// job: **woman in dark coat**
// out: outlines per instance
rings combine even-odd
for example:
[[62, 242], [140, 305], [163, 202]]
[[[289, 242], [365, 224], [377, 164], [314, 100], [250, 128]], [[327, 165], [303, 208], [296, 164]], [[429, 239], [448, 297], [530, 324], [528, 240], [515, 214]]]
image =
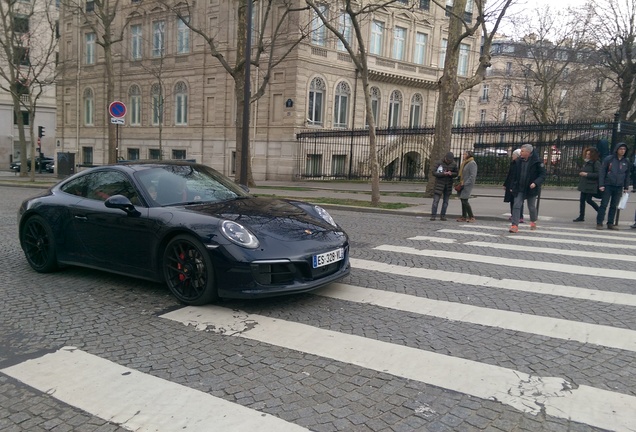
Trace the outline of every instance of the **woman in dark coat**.
[[[517, 161], [520, 155], [521, 151], [520, 149], [516, 149], [512, 154], [512, 158], [507, 176], [503, 184], [505, 190], [504, 197], [504, 202], [510, 202], [510, 212], [512, 216], [514, 202], [514, 196], [512, 192], [514, 170], [516, 161]], [[524, 207], [522, 203], [521, 210], [521, 214], [519, 222], [524, 223], [523, 217], [523, 213]], [[513, 216], [508, 219], [511, 220]]]
[[586, 203], [590, 205], [597, 213], [600, 206], [591, 199], [598, 193], [598, 181], [601, 164], [599, 160], [599, 153], [594, 147], [588, 147], [583, 152], [583, 156], [584, 162], [580, 172], [579, 184], [577, 189], [581, 192], [580, 197], [579, 216], [572, 221], [577, 222], [584, 222]]
[[458, 174], [458, 168], [452, 152], [448, 152], [441, 162], [437, 162], [437, 167], [434, 172], [435, 182], [434, 194], [431, 212], [431, 219], [432, 221], [436, 220], [438, 205], [441, 197], [443, 196], [443, 201], [439, 220], [446, 221], [446, 213], [450, 197], [453, 190], [453, 180]]

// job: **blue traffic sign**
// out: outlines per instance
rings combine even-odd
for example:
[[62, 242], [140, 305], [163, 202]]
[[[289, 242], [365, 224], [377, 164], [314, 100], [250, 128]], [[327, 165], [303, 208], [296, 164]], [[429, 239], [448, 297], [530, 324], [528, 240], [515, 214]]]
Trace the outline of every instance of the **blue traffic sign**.
[[109, 112], [112, 117], [117, 118], [123, 118], [126, 114], [126, 107], [124, 103], [120, 101], [114, 101], [110, 103], [109, 108]]

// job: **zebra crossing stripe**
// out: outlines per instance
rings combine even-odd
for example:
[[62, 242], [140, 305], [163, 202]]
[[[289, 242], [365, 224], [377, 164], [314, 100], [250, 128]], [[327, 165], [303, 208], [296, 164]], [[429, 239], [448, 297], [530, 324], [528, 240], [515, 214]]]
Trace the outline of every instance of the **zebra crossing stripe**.
[[417, 381], [481, 398], [500, 402], [524, 412], [536, 415], [540, 413], [617, 431], [633, 431], [636, 397], [583, 385], [574, 385], [562, 378], [537, 376], [510, 369], [347, 334], [340, 333], [311, 326], [220, 307], [210, 305], [199, 307], [186, 307], [160, 316], [201, 330], [239, 337], [339, 361]]
[[636, 280], [636, 272], [625, 270], [598, 268], [583, 266], [547, 262], [523, 260], [510, 258], [494, 257], [464, 253], [433, 250], [422, 250], [404, 246], [380, 245], [373, 249], [377, 250], [437, 258], [475, 262], [494, 265], [527, 269], [552, 271], [564, 273], [620, 279]]
[[[589, 239], [611, 240], [625, 242], [636, 242], [636, 233], [621, 231], [614, 234], [597, 234], [600, 232], [598, 231], [591, 232], [590, 230], [574, 229], [569, 229], [558, 227], [554, 227], [538, 225], [539, 231], [533, 231], [534, 234], [539, 235], [546, 230], [553, 231], [558, 230], [558, 232], [550, 232], [550, 234], [561, 236], [576, 237], [581, 237]], [[511, 237], [516, 235], [514, 234], [509, 235], [508, 231], [509, 225], [501, 226], [479, 225], [461, 225], [465, 228], [500, 231], [502, 235], [509, 236]], [[519, 227], [519, 233], [531, 232], [529, 228], [522, 224]], [[576, 232], [578, 231], [587, 231], [585, 232]]]
[[[526, 235], [518, 234], [505, 236], [486, 233], [475, 231], [448, 229], [437, 230], [437, 232], [445, 234], [450, 234], [471, 235], [483, 237], [504, 237], [511, 240], [519, 240], [561, 244], [567, 244], [583, 246], [591, 246], [597, 248], [608, 248], [617, 249], [636, 250], [636, 245], [628, 244], [609, 243], [567, 239], [550, 237], [539, 237], [532, 235]], [[411, 239], [419, 240], [421, 236], [417, 236]]]
[[499, 244], [477, 241], [463, 243], [464, 245], [503, 250], [520, 251], [532, 253], [539, 253], [547, 255], [559, 255], [573, 257], [578, 257], [590, 259], [600, 259], [630, 262], [636, 262], [636, 256], [632, 255], [611, 254], [607, 253], [589, 251], [575, 250], [569, 250], [550, 248], [536, 247], [524, 245], [521, 249], [518, 245]]
[[8, 375], [61, 401], [130, 430], [171, 432], [220, 430], [250, 432], [258, 431], [275, 432], [299, 432], [307, 429], [272, 416], [210, 395], [188, 387], [130, 369], [72, 347], [65, 347], [57, 351], [1, 370], [4, 374]]
[[335, 283], [314, 292], [319, 295], [353, 302], [373, 305], [408, 312], [451, 320], [517, 331], [559, 339], [576, 341], [584, 344], [588, 343], [613, 348], [636, 352], [636, 331], [607, 326], [533, 315], [474, 306], [453, 302], [440, 301], [403, 294], [364, 288], [339, 283]]
[[[460, 243], [455, 239], [446, 239], [448, 244], [455, 243], [470, 246], [503, 250], [521, 251], [525, 252], [567, 256], [600, 259], [605, 259], [619, 261], [636, 262], [636, 256], [611, 254], [597, 252], [577, 250], [571, 250], [525, 246], [521, 250], [519, 245], [514, 245], [475, 241], [469, 241]], [[408, 240], [432, 242], [439, 242], [439, 237], [421, 236], [409, 237]]]
[[353, 268], [376, 271], [385, 273], [438, 281], [451, 282], [468, 285], [503, 289], [572, 298], [629, 306], [636, 306], [636, 295], [606, 291], [596, 290], [562, 285], [511, 279], [500, 279], [484, 276], [439, 270], [407, 267], [354, 258], [350, 258], [350, 262]]

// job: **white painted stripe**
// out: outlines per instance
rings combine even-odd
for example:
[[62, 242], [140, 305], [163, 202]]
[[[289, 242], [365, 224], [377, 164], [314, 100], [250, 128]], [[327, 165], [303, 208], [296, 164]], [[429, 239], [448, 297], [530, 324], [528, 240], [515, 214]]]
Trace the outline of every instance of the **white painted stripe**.
[[510, 279], [500, 279], [466, 273], [461, 273], [439, 270], [407, 267], [360, 259], [350, 258], [350, 263], [354, 269], [360, 269], [437, 281], [452, 282], [466, 285], [479, 286], [548, 295], [579, 299], [628, 306], [636, 306], [636, 295], [553, 284]]
[[422, 250], [409, 247], [386, 245], [381, 245], [374, 248], [376, 250], [388, 251], [435, 258], [449, 259], [473, 262], [526, 269], [553, 271], [572, 274], [621, 279], [636, 280], [636, 272], [624, 270], [600, 268], [536, 261], [514, 259], [507, 257], [506, 258], [485, 256], [473, 254], [433, 250]]
[[[492, 234], [475, 231], [464, 230], [448, 229], [439, 229], [441, 230], [437, 230], [437, 232], [442, 233], [454, 234], [469, 235], [475, 235], [487, 237], [501, 237], [501, 235]], [[415, 237], [414, 239], [420, 239], [416, 237]]]
[[596, 248], [624, 249], [627, 250], [636, 250], [636, 245], [626, 244], [616, 244], [601, 242], [596, 242], [581, 240], [576, 240], [557, 238], [552, 238], [518, 235], [509, 235], [508, 239], [533, 241], [549, 243], [566, 244], [585, 246], [592, 246]]
[[533, 376], [519, 371], [365, 338], [322, 329], [305, 325], [210, 305], [201, 307], [186, 307], [161, 316], [199, 329], [240, 337], [303, 352], [418, 381], [481, 398], [501, 402], [524, 412], [535, 414], [542, 412], [548, 415], [617, 431], [633, 431], [636, 397], [582, 385], [575, 388], [563, 378]]
[[[599, 248], [608, 248], [632, 250], [636, 250], [636, 245], [626, 244], [614, 244], [581, 240], [576, 240], [548, 237], [539, 237], [532, 235], [522, 235], [518, 234], [512, 235], [508, 235], [503, 233], [500, 235], [490, 234], [477, 231], [446, 229], [441, 229], [436, 231], [443, 234], [470, 235], [484, 237], [502, 237], [504, 236], [509, 239], [518, 240], [526, 240], [540, 242], [551, 243], [570, 244], [584, 246], [591, 246]], [[413, 240], [425, 240], [429, 238], [424, 236], [416, 236], [409, 239]]]
[[477, 241], [472, 241], [470, 242], [465, 242], [464, 245], [503, 250], [507, 250], [519, 252], [524, 252], [537, 253], [551, 255], [557, 255], [573, 257], [579, 257], [589, 259], [599, 259], [630, 262], [636, 262], [636, 256], [630, 255], [612, 254], [597, 252], [578, 250], [568, 250], [551, 248], [535, 247], [525, 245], [521, 247], [519, 245], [499, 244]]
[[[628, 234], [632, 234], [632, 236], [627, 236], [624, 230], [618, 231], [619, 232], [614, 231], [615, 234], [596, 234], [600, 232], [598, 231], [590, 229], [585, 233], [571, 232], [574, 230], [565, 230], [558, 227], [546, 227], [538, 224], [538, 231], [530, 231], [528, 224], [522, 224], [518, 226], [520, 232], [531, 232], [537, 235], [547, 234], [541, 230], [551, 230], [550, 235], [555, 235], [573, 237], [583, 237], [589, 239], [599, 239], [632, 242], [636, 242], [636, 233], [627, 233]], [[461, 226], [467, 228], [502, 231], [506, 235], [510, 225], [495, 226], [483, 225], [476, 225], [469, 224]], [[514, 236], [516, 234], [510, 234], [510, 236]], [[551, 232], [556, 230], [560, 232]], [[608, 233], [613, 231], [604, 231]]]
[[130, 369], [72, 347], [65, 347], [56, 352], [3, 369], [1, 372], [68, 404], [133, 431], [155, 431], [168, 432], [224, 430], [249, 432], [258, 431], [276, 432], [281, 431], [307, 431], [307, 429], [261, 412], [244, 407], [187, 387]]
[[630, 351], [636, 351], [636, 331], [612, 327], [520, 313], [467, 305], [455, 302], [448, 302], [435, 300], [403, 294], [363, 288], [344, 284], [335, 283], [314, 292], [322, 296], [360, 303], [367, 304], [451, 320], [517, 331], [560, 339], [592, 344]]
[[[523, 246], [522, 250], [519, 245], [509, 245], [475, 241], [462, 242], [463, 245], [484, 247], [503, 250], [508, 250], [530, 252], [588, 258], [606, 259], [630, 262], [636, 262], [636, 256], [610, 254], [579, 250], [569, 250]], [[622, 249], [636, 250], [636, 245], [605, 244], [604, 243], [542, 237], [511, 235], [505, 238], [522, 240], [539, 241], [548, 243], [567, 244], [573, 244], [583, 246], [589, 246]], [[450, 234], [473, 235], [483, 237], [503, 237], [490, 234], [472, 231], [452, 230], [439, 230], [438, 232], [446, 234]], [[435, 242], [439, 242], [439, 238], [428, 236], [416, 236], [408, 238], [408, 240]], [[458, 239], [448, 239], [447, 243], [457, 243]]]

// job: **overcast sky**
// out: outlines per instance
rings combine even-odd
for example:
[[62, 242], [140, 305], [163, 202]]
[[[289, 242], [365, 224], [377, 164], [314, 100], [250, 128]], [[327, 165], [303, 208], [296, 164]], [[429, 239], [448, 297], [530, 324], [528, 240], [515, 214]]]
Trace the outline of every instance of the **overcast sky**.
[[[522, 14], [529, 10], [540, 9], [547, 5], [549, 5], [551, 9], [556, 12], [560, 10], [565, 9], [570, 6], [576, 7], [585, 5], [586, 0], [517, 0], [515, 5], [511, 6], [508, 10], [507, 16], [511, 16], [515, 14]], [[510, 24], [506, 23], [502, 23], [499, 33], [507, 34], [509, 36], [515, 32], [511, 31]]]

